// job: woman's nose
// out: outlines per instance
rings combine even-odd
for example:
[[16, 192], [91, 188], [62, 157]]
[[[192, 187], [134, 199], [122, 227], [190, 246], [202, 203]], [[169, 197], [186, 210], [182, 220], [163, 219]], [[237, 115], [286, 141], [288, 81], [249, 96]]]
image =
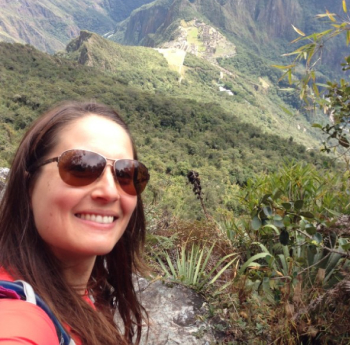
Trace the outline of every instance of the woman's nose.
[[114, 173], [113, 168], [109, 163], [105, 168], [103, 172], [96, 182], [93, 184], [92, 197], [96, 199], [105, 200], [109, 202], [117, 200], [120, 198], [120, 187], [116, 181], [114, 177]]

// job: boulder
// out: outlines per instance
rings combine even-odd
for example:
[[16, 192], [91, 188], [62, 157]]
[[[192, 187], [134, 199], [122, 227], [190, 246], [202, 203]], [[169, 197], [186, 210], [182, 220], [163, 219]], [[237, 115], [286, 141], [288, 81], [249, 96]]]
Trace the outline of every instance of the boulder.
[[5, 182], [10, 170], [9, 168], [2, 168], [4, 167], [0, 168], [0, 200], [1, 200], [4, 194], [6, 188], [6, 184]]
[[165, 283], [159, 280], [153, 282], [149, 282], [143, 278], [138, 278], [138, 290], [141, 301], [148, 313], [150, 322], [148, 340], [144, 334], [141, 345], [175, 345], [179, 344], [194, 345], [208, 345], [216, 342], [211, 328], [209, 324], [206, 320], [207, 309], [204, 299], [192, 290], [181, 285], [171, 283]]

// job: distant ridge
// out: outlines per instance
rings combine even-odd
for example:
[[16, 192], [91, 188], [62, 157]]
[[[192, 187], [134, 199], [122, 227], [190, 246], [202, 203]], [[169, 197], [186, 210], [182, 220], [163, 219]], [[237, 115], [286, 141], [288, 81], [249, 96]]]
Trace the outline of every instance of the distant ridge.
[[82, 0], [18, 0], [14, 1], [0, 0], [0, 40], [8, 42], [15, 42], [32, 45], [44, 52], [52, 53], [64, 49], [66, 44], [74, 37], [78, 36], [80, 29], [86, 29], [101, 34], [114, 30], [116, 23], [125, 18], [136, 8], [152, 0], [96, 0], [89, 2]]
[[178, 34], [178, 25], [181, 20], [189, 21], [195, 19], [206, 22], [240, 39], [250, 39], [256, 43], [267, 42], [277, 37], [287, 40], [293, 39], [293, 30], [290, 24], [299, 25], [303, 20], [303, 10], [298, 0], [273, 0], [245, 1], [229, 0], [225, 1], [207, 0], [198, 0], [194, 1], [184, 0], [157, 0], [132, 12], [129, 18], [117, 25], [115, 32], [110, 38], [124, 44], [136, 45], [157, 46], [169, 40]]
[[84, 65], [118, 74], [127, 72], [129, 70], [137, 71], [137, 70], [145, 72], [156, 69], [169, 69], [166, 60], [156, 50], [143, 47], [135, 47], [123, 46], [114, 42], [109, 41], [94, 33], [82, 30], [78, 37], [72, 40], [66, 47], [66, 53], [59, 54]]
[[[268, 133], [272, 133], [284, 136], [293, 136], [295, 141], [313, 145], [315, 138], [312, 138], [313, 132], [306, 120], [300, 117], [299, 130], [296, 124], [290, 127], [291, 118], [282, 111], [281, 106], [288, 107], [277, 94], [278, 90], [276, 85], [265, 75], [259, 77], [242, 74], [237, 70], [235, 74], [230, 66], [226, 69], [218, 64], [215, 58], [204, 59], [184, 50], [177, 50], [176, 48], [158, 49], [140, 46], [124, 46], [106, 39], [94, 33], [81, 31], [80, 35], [68, 44], [65, 51], [57, 55], [81, 64], [116, 76], [119, 82], [136, 89], [156, 94], [162, 94], [167, 97], [185, 98], [202, 102], [209, 102], [220, 104], [223, 110], [242, 118], [243, 122], [254, 123]], [[265, 73], [272, 73], [270, 77], [278, 78], [278, 72], [270, 67]], [[234, 46], [230, 43], [228, 52], [220, 51], [224, 55], [230, 53], [234, 56], [235, 52]], [[201, 41], [195, 43], [200, 45]]]

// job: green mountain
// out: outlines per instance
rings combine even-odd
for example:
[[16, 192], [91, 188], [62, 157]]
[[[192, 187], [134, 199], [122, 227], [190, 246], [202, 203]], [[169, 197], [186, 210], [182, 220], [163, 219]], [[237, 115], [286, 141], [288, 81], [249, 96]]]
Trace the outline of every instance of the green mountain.
[[239, 41], [243, 46], [252, 47], [259, 52], [276, 58], [281, 52], [280, 45], [284, 46], [295, 37], [295, 33], [292, 29], [291, 23], [306, 32], [310, 32], [319, 27], [319, 23], [311, 18], [317, 13], [327, 10], [342, 13], [341, 1], [323, 0], [319, 1], [315, 0], [304, 2], [300, 0], [249, 0], [245, 1], [233, 0], [155, 0], [103, 0], [91, 1], [74, 0], [70, 1], [64, 0], [24, 0], [12, 1], [0, 0], [0, 40], [12, 42], [28, 43], [43, 51], [52, 53], [63, 49], [70, 39], [77, 36], [80, 30], [89, 30], [124, 44], [135, 45], [158, 46], [178, 37], [181, 21], [188, 22], [196, 19], [212, 26], [219, 30], [236, 45]]
[[93, 31], [101, 35], [114, 29], [117, 22], [125, 18], [130, 14], [132, 10], [152, 0], [98, 0], [94, 1], [70, 0], [22, 0], [14, 1], [0, 0], [0, 41], [25, 43], [30, 44], [43, 51], [51, 53], [64, 49], [69, 40], [78, 35], [81, 29], [85, 29]]
[[[342, 1], [324, 0], [320, 1], [314, 0], [309, 1], [295, 0], [249, 0], [245, 1], [229, 0], [158, 0], [134, 10], [129, 17], [117, 25], [113, 34], [107, 37], [119, 43], [130, 45], [141, 45], [153, 47], [169, 46], [169, 42], [185, 42], [191, 43], [191, 37], [184, 36], [184, 28], [191, 22], [203, 23], [213, 27], [239, 48], [245, 55], [247, 51], [272, 61], [287, 62], [279, 56], [283, 53], [291, 50], [289, 43], [298, 36], [291, 26], [293, 25], [308, 34], [317, 31], [325, 30], [324, 21], [316, 20], [315, 15], [327, 11], [343, 14]], [[345, 49], [335, 43], [330, 46], [330, 51], [326, 51], [323, 57], [324, 63], [328, 68], [328, 73], [332, 73], [332, 68], [340, 64]], [[340, 54], [331, 54], [334, 49], [338, 50]]]
[[[177, 72], [170, 70], [164, 57], [153, 49], [141, 47], [137, 63], [153, 61], [157, 76], [150, 73], [148, 83], [138, 81], [142, 66], [134, 70], [130, 67], [122, 76], [106, 63], [104, 69], [82, 65], [63, 56], [49, 56], [27, 45], [0, 43], [0, 72], [2, 87], [0, 91], [0, 162], [2, 166], [9, 164], [13, 153], [24, 130], [39, 114], [56, 102], [68, 99], [94, 99], [109, 104], [119, 110], [130, 126], [139, 148], [140, 157], [151, 169], [152, 180], [146, 194], [148, 205], [161, 205], [163, 212], [191, 217], [195, 214], [201, 215], [200, 206], [186, 184], [186, 173], [193, 169], [200, 173], [206, 203], [210, 211], [238, 207], [233, 200], [233, 193], [238, 188], [237, 184], [244, 184], [249, 177], [260, 171], [273, 171], [285, 161], [301, 160], [323, 166], [329, 166], [330, 162], [315, 151], [308, 151], [288, 134], [285, 139], [243, 121], [238, 116], [248, 115], [251, 110], [261, 106], [248, 103], [261, 97], [250, 95], [247, 101], [243, 92], [235, 110], [241, 103], [241, 112], [227, 111], [224, 106], [233, 96], [225, 95], [214, 85], [210, 88], [212, 81], [210, 77], [214, 72], [212, 65], [191, 55], [186, 62], [188, 81], [179, 83]], [[79, 59], [79, 52], [88, 47], [90, 39], [98, 52], [105, 43], [104, 60], [110, 59], [117, 54], [119, 62], [132, 58], [133, 48], [121, 46], [103, 39], [95, 34], [84, 33], [81, 38], [82, 45], [71, 43], [68, 47], [67, 57]], [[203, 87], [220, 97], [221, 102], [214, 102], [212, 98], [198, 94], [197, 100], [184, 95], [197, 87], [193, 82], [206, 79]], [[93, 53], [87, 49], [87, 56], [93, 57]], [[163, 89], [157, 87], [156, 82], [162, 83]], [[73, 51], [72, 46], [81, 48]]]
[[181, 20], [188, 21], [196, 19], [204, 21], [222, 30], [226, 33], [245, 40], [249, 39], [256, 44], [268, 42], [277, 38], [284, 39], [292, 39], [293, 30], [290, 23], [301, 24], [303, 17], [303, 10], [298, 0], [250, 0], [246, 1], [228, 0], [224, 1], [210, 0], [157, 0], [134, 11], [129, 18], [118, 25], [111, 39], [115, 39], [124, 44], [137, 45], [137, 44], [157, 46], [167, 41], [172, 35], [176, 35]]
[[[239, 118], [246, 123], [253, 123], [267, 133], [276, 134], [288, 138], [292, 136], [295, 141], [303, 144], [308, 148], [316, 146], [315, 132], [303, 115], [298, 114], [299, 100], [296, 94], [292, 95], [280, 90], [278, 86], [279, 71], [271, 67], [262, 58], [257, 66], [247, 67], [253, 70], [249, 73], [241, 73], [234, 69], [230, 72], [231, 67], [228, 63], [224, 68], [217, 64], [214, 57], [225, 56], [230, 52], [219, 46], [219, 43], [225, 42], [224, 36], [219, 39], [218, 47], [215, 52], [204, 59], [173, 47], [155, 50], [151, 48], [123, 46], [105, 39], [95, 34], [83, 31], [80, 36], [68, 44], [66, 52], [59, 55], [84, 65], [92, 67], [115, 75], [121, 83], [147, 92], [179, 98], [186, 98], [201, 102], [212, 102], [220, 105], [223, 110]], [[296, 114], [293, 119], [281, 109], [288, 108]], [[234, 52], [236, 47], [227, 41], [224, 46]], [[188, 26], [187, 30], [193, 30], [193, 26]], [[212, 26], [205, 29], [210, 31]]]
[[341, 9], [341, 2], [337, 5], [331, 0], [323, 0], [322, 2], [310, 1], [306, 4], [299, 0], [249, 0], [245, 1], [229, 0], [157, 0], [134, 11], [127, 19], [117, 25], [115, 33], [111, 38], [119, 41], [124, 44], [137, 45], [158, 45], [164, 43], [173, 35], [177, 34], [178, 25], [181, 25], [181, 20], [188, 21], [195, 19], [201, 20], [218, 28], [235, 40], [244, 40], [246, 44], [253, 44], [258, 45], [265, 44], [277, 44], [273, 41], [289, 41], [296, 37], [291, 25], [292, 24], [304, 30], [311, 26], [310, 21], [312, 16], [327, 9], [331, 11]]

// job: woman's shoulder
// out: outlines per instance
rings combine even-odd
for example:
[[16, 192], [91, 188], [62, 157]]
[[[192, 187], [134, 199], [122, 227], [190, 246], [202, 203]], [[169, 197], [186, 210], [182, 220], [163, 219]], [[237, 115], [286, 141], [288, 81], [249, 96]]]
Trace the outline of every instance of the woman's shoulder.
[[59, 344], [55, 327], [48, 316], [40, 307], [22, 300], [0, 299], [0, 343], [6, 343], [6, 345], [19, 344], [28, 344], [43, 345], [50, 344], [54, 345]]
[[[56, 330], [50, 318], [41, 308], [34, 304], [18, 299], [0, 298], [0, 344], [12, 345], [19, 344], [28, 344], [43, 345], [50, 344], [57, 345], [59, 344]], [[13, 278], [4, 268], [0, 267], [0, 281], [8, 281], [12, 282]]]

